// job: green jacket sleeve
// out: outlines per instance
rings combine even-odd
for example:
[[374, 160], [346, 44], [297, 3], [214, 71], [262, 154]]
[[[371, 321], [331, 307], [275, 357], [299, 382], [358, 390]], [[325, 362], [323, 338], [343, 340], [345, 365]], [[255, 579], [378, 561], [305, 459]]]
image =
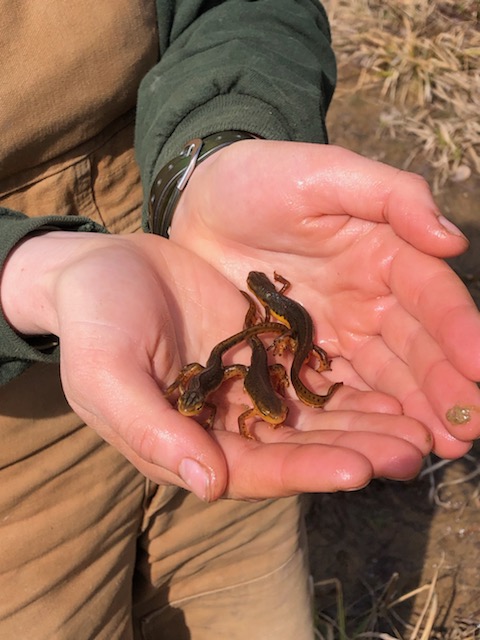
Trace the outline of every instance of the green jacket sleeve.
[[[336, 71], [327, 18], [321, 5], [315, 0], [156, 0], [161, 60], [144, 78], [138, 94], [136, 133], [136, 149], [145, 191], [149, 192], [152, 179], [164, 163], [178, 154], [188, 139], [228, 129], [242, 129], [266, 138], [318, 142], [326, 142], [325, 116], [334, 88]], [[0, 207], [0, 271], [11, 249], [27, 235], [46, 226], [72, 230], [105, 231], [87, 219], [51, 217], [31, 219]], [[56, 361], [59, 349], [46, 354], [15, 333], [5, 320], [0, 310], [0, 385], [17, 375], [34, 362]]]
[[336, 77], [335, 59], [330, 44], [330, 33], [326, 15], [318, 0], [157, 0], [161, 60], [145, 77], [140, 87], [138, 99], [136, 138], [137, 159], [141, 168], [145, 194], [149, 193], [152, 180], [163, 165], [178, 154], [189, 139], [229, 129], [245, 130], [265, 138], [317, 142], [327, 142], [325, 115], [333, 93]]
[[[28, 235], [34, 232], [53, 228], [66, 230], [104, 232], [104, 228], [86, 218], [53, 216], [29, 218], [18, 212], [0, 207], [0, 269], [2, 268], [12, 248]], [[37, 348], [13, 330], [6, 320], [0, 307], [0, 384], [4, 384], [20, 374], [33, 362], [52, 362], [58, 360], [58, 348], [46, 352]]]

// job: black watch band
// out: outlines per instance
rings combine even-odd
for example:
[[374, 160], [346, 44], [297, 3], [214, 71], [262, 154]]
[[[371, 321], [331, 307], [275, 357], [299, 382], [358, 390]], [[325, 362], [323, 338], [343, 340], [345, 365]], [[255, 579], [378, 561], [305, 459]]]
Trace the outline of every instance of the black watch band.
[[150, 192], [149, 209], [149, 230], [168, 239], [173, 215], [180, 196], [196, 166], [216, 151], [237, 141], [258, 138], [258, 136], [242, 131], [225, 131], [210, 135], [202, 139], [198, 138], [188, 141], [179, 155], [164, 166], [157, 175], [154, 181]]

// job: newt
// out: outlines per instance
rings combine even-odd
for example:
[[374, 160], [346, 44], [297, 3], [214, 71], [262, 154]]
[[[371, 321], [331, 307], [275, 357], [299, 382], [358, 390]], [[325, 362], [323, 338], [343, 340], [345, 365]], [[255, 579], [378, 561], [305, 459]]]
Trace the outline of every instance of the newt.
[[288, 413], [288, 408], [285, 402], [276, 393], [281, 393], [288, 384], [288, 379], [285, 368], [280, 364], [269, 365], [266, 348], [257, 336], [252, 336], [247, 340], [252, 350], [251, 364], [246, 368], [244, 380], [244, 387], [254, 406], [241, 414], [238, 419], [240, 434], [250, 439], [254, 439], [246, 425], [246, 420], [256, 415], [261, 416], [264, 421], [268, 423], [274, 428], [281, 426], [286, 420]]
[[292, 348], [294, 354], [290, 374], [292, 385], [299, 399], [309, 406], [322, 408], [343, 383], [338, 382], [331, 385], [326, 394], [322, 395], [317, 394], [307, 388], [300, 377], [300, 372], [303, 365], [314, 355], [318, 361], [317, 371], [330, 370], [330, 361], [325, 351], [313, 343], [313, 322], [311, 316], [301, 304], [283, 294], [291, 287], [289, 282], [277, 273], [274, 274], [274, 279], [283, 285], [278, 291], [275, 285], [263, 272], [252, 271], [248, 274], [247, 281], [248, 287], [265, 309], [265, 322], [269, 322], [270, 315], [286, 325], [290, 330], [289, 334], [276, 341], [277, 350], [282, 350], [281, 341]]
[[[244, 387], [254, 406], [247, 410], [239, 416], [238, 421], [240, 434], [247, 438], [254, 439], [246, 425], [247, 420], [256, 415], [261, 416], [265, 422], [276, 428], [286, 421], [288, 413], [288, 408], [285, 402], [276, 393], [283, 394], [289, 382], [284, 365], [277, 363], [269, 366], [267, 351], [263, 343], [258, 336], [254, 335], [247, 340], [252, 352], [250, 365], [244, 368]], [[256, 320], [256, 311], [254, 302], [246, 292], [242, 291], [250, 305], [245, 320], [245, 327], [252, 326]]]
[[221, 386], [222, 382], [235, 376], [245, 376], [245, 365], [235, 365], [224, 366], [222, 358], [226, 351], [252, 336], [264, 333], [273, 333], [284, 334], [287, 330], [284, 324], [273, 322], [267, 322], [250, 326], [218, 343], [212, 350], [208, 358], [205, 367], [198, 363], [191, 363], [183, 367], [175, 380], [165, 391], [165, 396], [169, 397], [178, 387], [180, 394], [177, 403], [177, 408], [182, 415], [191, 416], [198, 415], [206, 407], [210, 413], [205, 422], [205, 428], [212, 428], [216, 412], [216, 407], [206, 399]]

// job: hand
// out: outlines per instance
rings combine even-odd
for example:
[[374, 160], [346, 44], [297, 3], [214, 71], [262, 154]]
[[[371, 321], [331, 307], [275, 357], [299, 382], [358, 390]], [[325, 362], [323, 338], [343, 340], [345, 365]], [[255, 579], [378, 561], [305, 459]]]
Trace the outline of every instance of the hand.
[[[439, 214], [426, 183], [420, 178], [337, 147], [286, 142], [243, 141], [218, 152], [197, 167], [181, 199], [173, 221], [171, 238], [206, 259], [240, 287], [250, 269], [261, 270], [272, 276], [274, 269], [293, 283], [290, 294], [308, 308], [316, 321], [317, 341], [334, 359], [332, 379], [341, 379], [361, 389], [369, 388], [388, 393], [398, 400], [404, 413], [424, 423], [433, 435], [436, 453], [445, 457], [457, 457], [468, 451], [472, 440], [480, 435], [480, 392], [474, 381], [480, 379], [480, 316], [464, 285], [439, 257], [455, 256], [465, 250], [469, 243], [459, 231]], [[325, 408], [330, 412], [342, 407], [343, 395], [337, 393]], [[462, 424], [451, 424], [446, 413], [457, 406], [453, 413], [470, 418]]]
[[229, 430], [205, 431], [196, 421], [177, 412], [161, 391], [175, 379], [181, 365], [194, 361], [204, 362], [214, 344], [242, 328], [247, 303], [234, 285], [200, 258], [162, 238], [140, 234], [121, 236], [59, 232], [50, 232], [26, 240], [11, 255], [4, 270], [1, 289], [3, 310], [13, 327], [24, 333], [54, 333], [60, 337], [62, 382], [68, 402], [81, 418], [121, 452], [144, 474], [158, 483], [170, 483], [188, 488], [207, 501], [223, 496], [248, 499], [291, 495], [298, 492], [348, 490], [364, 486], [374, 475], [402, 479], [414, 477], [431, 445], [428, 432], [415, 420], [402, 415], [366, 413], [372, 406], [395, 413], [396, 403], [376, 392], [363, 392], [347, 387], [341, 389], [343, 410], [326, 413], [305, 409], [309, 430], [304, 432], [287, 427], [273, 431], [259, 424], [258, 430], [264, 442], [249, 441], [238, 434], [237, 419], [245, 399], [238, 384], [225, 396], [219, 393], [219, 425], [225, 423]]

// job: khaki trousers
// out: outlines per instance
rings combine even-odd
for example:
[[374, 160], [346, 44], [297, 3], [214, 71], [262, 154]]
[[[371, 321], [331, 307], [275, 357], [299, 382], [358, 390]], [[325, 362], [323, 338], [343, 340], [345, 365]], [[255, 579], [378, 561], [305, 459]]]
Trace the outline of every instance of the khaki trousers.
[[[153, 485], [71, 411], [62, 393], [58, 365], [35, 365], [0, 390], [0, 639], [5, 640], [81, 640], [85, 639], [202, 640], [310, 640], [314, 637], [303, 524], [299, 499], [293, 498], [252, 504], [223, 500], [207, 505], [180, 489]], [[55, 214], [86, 215], [117, 233], [137, 232], [140, 228], [141, 186], [132, 148], [133, 124], [127, 116], [89, 144], [21, 177], [0, 196], [0, 204], [33, 215]]]

